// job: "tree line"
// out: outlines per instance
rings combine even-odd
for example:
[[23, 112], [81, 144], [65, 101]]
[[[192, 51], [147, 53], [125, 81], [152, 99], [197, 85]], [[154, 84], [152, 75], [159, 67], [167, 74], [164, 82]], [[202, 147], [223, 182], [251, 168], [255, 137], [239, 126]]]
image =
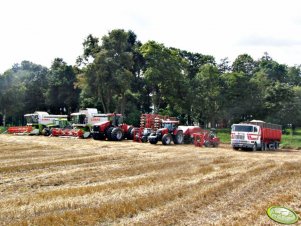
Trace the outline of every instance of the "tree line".
[[301, 65], [289, 66], [276, 62], [265, 52], [260, 59], [254, 60], [249, 54], [240, 54], [231, 65], [227, 57], [217, 62], [213, 56], [168, 47], [155, 41], [141, 43], [134, 32], [130, 30], [117, 29], [111, 31], [100, 39], [91, 35], [87, 36], [83, 44], [83, 54], [77, 58], [75, 66], [69, 65], [60, 58], [54, 59], [50, 68], [26, 61], [17, 64], [0, 75], [0, 117], [8, 124], [20, 124], [24, 123], [23, 115], [37, 110], [49, 112], [53, 114], [69, 114], [85, 107], [95, 107], [102, 112], [118, 112], [124, 114], [128, 124], [139, 125], [139, 118], [141, 113], [156, 113], [178, 117], [183, 123], [188, 124], [198, 123], [203, 126], [222, 127], [227, 127], [232, 123], [246, 120], [257, 119], [284, 125], [301, 125]]

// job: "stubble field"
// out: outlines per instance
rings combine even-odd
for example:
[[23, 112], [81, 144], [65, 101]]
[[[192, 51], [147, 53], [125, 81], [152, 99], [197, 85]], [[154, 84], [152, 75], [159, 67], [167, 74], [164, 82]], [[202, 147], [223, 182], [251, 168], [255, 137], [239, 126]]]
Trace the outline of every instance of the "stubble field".
[[127, 225], [229, 225], [275, 225], [267, 216], [266, 209], [273, 205], [283, 205], [291, 208], [300, 214], [301, 208], [301, 152], [296, 150], [285, 150], [265, 152], [249, 152], [233, 151], [227, 144], [217, 148], [199, 148], [192, 145], [173, 145], [167, 146], [135, 143], [130, 141], [114, 142], [46, 137], [0, 135], [0, 225]]

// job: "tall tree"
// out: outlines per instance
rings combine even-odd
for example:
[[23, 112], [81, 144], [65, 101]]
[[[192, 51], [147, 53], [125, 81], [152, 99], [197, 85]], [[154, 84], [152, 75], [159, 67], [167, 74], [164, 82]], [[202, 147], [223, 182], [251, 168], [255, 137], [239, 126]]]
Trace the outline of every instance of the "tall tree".
[[198, 73], [193, 81], [193, 91], [195, 96], [193, 100], [193, 112], [195, 116], [200, 122], [204, 123], [205, 126], [210, 124], [211, 127], [215, 125], [219, 118], [220, 107], [221, 105], [220, 101], [221, 89], [221, 82], [219, 72], [217, 67], [209, 64], [205, 64], [207, 65], [202, 66], [199, 73]]
[[141, 52], [145, 60], [144, 75], [148, 85], [150, 88], [152, 93], [151, 94], [153, 98], [154, 111], [158, 113], [160, 109], [168, 109], [173, 112], [177, 108], [181, 108], [181, 106], [185, 100], [185, 94], [186, 88], [182, 87], [185, 85], [185, 75], [183, 69], [182, 59], [180, 56], [178, 51], [174, 49], [167, 48], [162, 44], [157, 43], [153, 41], [149, 41], [141, 47]]
[[126, 32], [120, 28], [116, 30], [112, 30], [108, 35], [102, 37], [102, 41], [101, 46], [95, 45], [97, 40], [95, 38], [91, 38], [93, 45], [87, 45], [94, 49], [88, 51], [91, 56], [94, 57], [93, 63], [89, 64], [84, 71], [84, 77], [80, 80], [85, 84], [81, 84], [81, 87], [87, 87], [83, 91], [86, 96], [95, 96], [94, 101], [99, 105], [104, 112], [114, 111], [118, 111], [124, 114], [126, 103], [126, 94], [130, 88], [131, 82], [133, 78], [132, 67], [133, 69], [133, 59], [132, 48], [133, 34], [130, 32]]
[[48, 74], [48, 86], [46, 94], [46, 98], [48, 106], [51, 110], [51, 112], [56, 113], [69, 113], [77, 108], [78, 104], [79, 94], [79, 89], [75, 88], [76, 76], [75, 72], [72, 66], [68, 65], [60, 58], [55, 58], [51, 66], [50, 70]]
[[232, 65], [232, 68], [233, 72], [242, 72], [249, 76], [252, 76], [254, 73], [257, 66], [256, 63], [250, 55], [246, 54], [241, 54], [243, 55], [239, 55], [234, 61]]

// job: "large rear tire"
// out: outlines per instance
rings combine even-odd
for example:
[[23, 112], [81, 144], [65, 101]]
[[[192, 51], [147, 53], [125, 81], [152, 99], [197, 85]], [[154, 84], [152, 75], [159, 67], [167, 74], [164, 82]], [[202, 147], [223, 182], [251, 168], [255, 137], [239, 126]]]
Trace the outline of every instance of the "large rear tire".
[[182, 144], [184, 139], [183, 131], [178, 131], [174, 138], [174, 143], [177, 144]]
[[120, 128], [116, 127], [115, 129], [114, 127], [111, 133], [111, 139], [114, 141], [121, 141], [123, 138], [123, 132]]
[[112, 139], [111, 135], [114, 128], [115, 127], [110, 127], [108, 128], [107, 128], [105, 133], [108, 140], [112, 140]]
[[169, 145], [170, 144], [172, 140], [172, 136], [169, 134], [165, 134], [164, 136], [163, 134], [162, 141], [163, 145]]

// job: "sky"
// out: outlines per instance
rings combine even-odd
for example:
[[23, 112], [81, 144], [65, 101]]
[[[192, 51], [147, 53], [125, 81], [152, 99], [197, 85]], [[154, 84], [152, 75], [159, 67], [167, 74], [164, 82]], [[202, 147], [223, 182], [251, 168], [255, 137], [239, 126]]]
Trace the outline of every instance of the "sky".
[[137, 35], [137, 39], [144, 43], [150, 40], [162, 43], [167, 47], [173, 47], [197, 53], [213, 55], [218, 63], [227, 56], [232, 63], [238, 55], [246, 53], [252, 56], [256, 60], [263, 56], [266, 51], [275, 61], [292, 66], [301, 64], [301, 0], [295, 0], [161, 0], [42, 0], [5, 0], [0, 3], [0, 74], [12, 67], [13, 64], [26, 60], [49, 67], [55, 57], [63, 58], [69, 65], [74, 65], [77, 57], [83, 53], [83, 41], [90, 34], [96, 37], [100, 38], [113, 29], [131, 30]]

